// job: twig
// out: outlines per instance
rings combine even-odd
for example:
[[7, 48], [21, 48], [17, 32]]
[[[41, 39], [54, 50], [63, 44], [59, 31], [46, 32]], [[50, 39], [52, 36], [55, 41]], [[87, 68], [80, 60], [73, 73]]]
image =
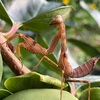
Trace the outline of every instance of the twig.
[[[13, 50], [13, 48], [8, 48], [12, 46], [10, 45], [9, 47], [6, 43], [2, 45], [1, 48], [1, 54], [4, 61], [9, 67], [16, 75], [21, 75], [31, 72], [31, 70], [30, 70], [24, 65], [22, 65], [22, 64], [16, 57], [11, 50]], [[2, 34], [0, 34], [0, 43], [2, 43], [6, 41], [6, 40]]]

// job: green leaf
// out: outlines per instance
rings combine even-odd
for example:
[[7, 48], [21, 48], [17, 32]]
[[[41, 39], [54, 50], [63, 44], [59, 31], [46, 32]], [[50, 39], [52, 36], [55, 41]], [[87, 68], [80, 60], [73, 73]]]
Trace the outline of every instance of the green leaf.
[[30, 20], [22, 24], [24, 25], [21, 27], [21, 29], [30, 30], [38, 33], [42, 31], [50, 29], [51, 31], [51, 28], [49, 24], [52, 19], [58, 14], [62, 15], [63, 19], [65, 19], [69, 17], [70, 13], [71, 9], [72, 11], [72, 6], [62, 6], [64, 7], [60, 7], [47, 12], [40, 15], [34, 18], [33, 18]]
[[0, 89], [0, 100], [1, 100], [8, 96], [12, 94], [12, 93], [7, 90], [3, 89]]
[[[41, 89], [39, 88], [60, 88], [61, 86], [61, 81], [55, 78], [49, 76], [43, 75], [40, 74], [35, 72], [30, 72], [32, 73], [29, 73], [25, 75], [14, 77], [7, 79], [4, 84], [6, 88], [10, 91], [14, 93], [15, 92], [16, 92], [27, 89], [37, 88]], [[64, 84], [63, 87], [64, 88], [68, 86], [67, 84]]]
[[[91, 88], [90, 95], [90, 99], [93, 100], [100, 100], [100, 88]], [[87, 99], [88, 97], [88, 90], [87, 89], [83, 91], [81, 96], [80, 96], [79, 100], [89, 100]]]
[[75, 45], [85, 52], [87, 54], [92, 57], [100, 54], [100, 52], [94, 47], [80, 40], [70, 38], [69, 40], [68, 38], [68, 42], [69, 42]]
[[[30, 89], [22, 91], [16, 93], [12, 95], [7, 97], [8, 98], [2, 99], [5, 100], [59, 100], [60, 98], [60, 90], [54, 89]], [[78, 100], [78, 99], [68, 92], [64, 91], [62, 91], [63, 97], [62, 95], [62, 100]]]
[[1, 0], [0, 1], [0, 18], [2, 19], [11, 25], [14, 23], [14, 22], [8, 14]]
[[0, 53], [0, 83], [2, 79], [3, 69], [3, 63], [2, 58]]
[[[88, 88], [88, 84], [84, 84], [86, 85], [83, 85], [78, 88], [77, 87], [76, 96], [78, 98], [81, 96], [82, 92], [86, 90]], [[91, 88], [97, 87], [95, 88], [100, 87], [100, 82], [91, 82]], [[95, 99], [94, 98], [94, 100], [95, 100]]]

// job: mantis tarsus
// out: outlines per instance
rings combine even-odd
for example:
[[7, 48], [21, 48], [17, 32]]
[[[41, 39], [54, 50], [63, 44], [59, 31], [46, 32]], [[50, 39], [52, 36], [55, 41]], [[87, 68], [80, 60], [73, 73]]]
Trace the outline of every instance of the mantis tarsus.
[[[80, 82], [87, 83], [89, 87], [88, 88], [88, 100], [90, 100], [90, 85], [89, 81], [85, 80], [73, 80], [69, 79], [69, 77], [74, 78], [78, 78], [86, 75], [91, 72], [93, 68], [97, 62], [100, 58], [98, 57], [94, 57], [82, 65], [74, 69], [73, 70], [69, 62], [68, 61], [67, 51], [66, 46], [66, 37], [65, 26], [63, 22], [63, 20], [61, 16], [62, 15], [58, 15], [49, 23], [52, 25], [57, 25], [59, 30], [58, 31], [56, 35], [54, 37], [49, 48], [47, 49], [43, 47], [36, 42], [31, 38], [30, 37], [23, 34], [15, 34], [6, 41], [7, 42], [11, 41], [14, 38], [18, 36], [21, 36], [19, 37], [23, 38], [24, 42], [19, 43], [16, 49], [19, 59], [20, 57], [20, 47], [22, 47], [30, 51], [31, 52], [43, 54], [43, 56], [41, 60], [39, 62], [36, 67], [40, 64], [40, 63], [45, 57], [48, 60], [57, 67], [61, 69], [62, 71], [62, 80], [61, 85], [60, 100], [62, 99], [62, 85], [64, 81], [65, 83], [65, 80], [69, 82]], [[47, 55], [53, 52], [55, 49], [58, 43], [59, 39], [61, 39], [61, 51], [59, 60], [58, 65], [56, 64], [45, 55]]]

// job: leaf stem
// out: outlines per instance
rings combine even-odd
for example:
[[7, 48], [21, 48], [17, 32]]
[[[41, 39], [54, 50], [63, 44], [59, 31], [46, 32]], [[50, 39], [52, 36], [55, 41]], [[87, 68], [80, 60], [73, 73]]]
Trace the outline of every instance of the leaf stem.
[[14, 35], [17, 31], [22, 25], [20, 22], [15, 22], [17, 23], [14, 23], [12, 27], [8, 32], [4, 33], [1, 34], [6, 38], [8, 38]]

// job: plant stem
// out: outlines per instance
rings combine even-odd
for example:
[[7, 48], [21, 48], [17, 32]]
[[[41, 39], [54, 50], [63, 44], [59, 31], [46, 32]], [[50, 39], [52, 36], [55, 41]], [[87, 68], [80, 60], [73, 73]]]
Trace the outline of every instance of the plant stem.
[[31, 70], [29, 70], [26, 66], [21, 63], [22, 62], [18, 60], [11, 50], [14, 48], [8, 48], [12, 46], [10, 45], [9, 47], [8, 44], [4, 43], [6, 41], [6, 40], [2, 34], [0, 34], [0, 43], [3, 43], [5, 44], [1, 45], [0, 49], [1, 47], [1, 54], [4, 61], [9, 67], [16, 75], [21, 75], [31, 72]]

